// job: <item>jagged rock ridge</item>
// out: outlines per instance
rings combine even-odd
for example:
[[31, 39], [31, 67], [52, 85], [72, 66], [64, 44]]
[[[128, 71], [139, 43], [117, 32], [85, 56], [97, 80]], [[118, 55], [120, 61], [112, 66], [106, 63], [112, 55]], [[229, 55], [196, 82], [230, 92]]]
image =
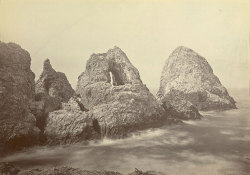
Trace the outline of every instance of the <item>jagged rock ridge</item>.
[[[114, 47], [114, 49], [110, 49], [107, 53], [99, 54], [92, 54], [86, 65], [86, 70], [79, 76], [76, 93], [79, 96], [69, 102], [71, 103], [78, 104], [81, 108], [74, 108], [72, 111], [71, 105], [63, 105], [67, 107], [59, 111], [55, 111], [49, 114], [47, 125], [45, 132], [47, 136], [52, 142], [57, 138], [63, 139], [67, 142], [74, 141], [69, 136], [76, 138], [87, 138], [83, 131], [85, 127], [81, 126], [91, 127], [92, 129], [87, 131], [95, 132], [101, 136], [116, 137], [121, 137], [126, 135], [131, 131], [162, 125], [168, 120], [164, 108], [160, 105], [156, 99], [142, 82], [138, 71], [131, 63], [124, 52], [119, 47]], [[73, 129], [77, 130], [77, 134]]]
[[61, 101], [66, 102], [73, 96], [74, 92], [74, 91], [69, 82], [65, 74], [61, 72], [56, 72], [52, 67], [50, 63], [49, 59], [44, 60], [43, 71], [36, 83], [36, 89], [35, 87], [36, 94], [44, 93], [49, 95], [50, 96], [58, 99]]
[[18, 45], [13, 43], [5, 43], [0, 41], [0, 76], [1, 74], [0, 83], [0, 151], [6, 151], [6, 149], [16, 149], [27, 146], [37, 143], [40, 131], [35, 125], [36, 121], [35, 117], [31, 114], [29, 109], [30, 103], [35, 93], [34, 82], [35, 75], [30, 69], [30, 65], [31, 59], [29, 53]]
[[36, 116], [37, 120], [37, 124], [42, 131], [44, 130], [46, 118], [47, 118], [48, 113], [57, 110], [61, 109], [62, 104], [60, 103], [64, 102], [68, 102], [69, 99], [73, 96], [74, 92], [74, 91], [69, 82], [65, 74], [61, 72], [56, 72], [52, 67], [48, 58], [44, 62], [43, 66], [43, 70], [39, 78], [35, 84], [35, 97], [31, 107], [33, 114]]
[[225, 87], [222, 85], [217, 76], [215, 76], [211, 67], [206, 60], [206, 59], [201, 56], [192, 50], [188, 48], [182, 46], [175, 49], [166, 62], [162, 72], [160, 86], [160, 88], [157, 95], [160, 100], [167, 105], [172, 105], [171, 101], [175, 101], [176, 98], [185, 100], [189, 102], [196, 108], [200, 110], [212, 110], [231, 109], [236, 108], [234, 99], [230, 97]]

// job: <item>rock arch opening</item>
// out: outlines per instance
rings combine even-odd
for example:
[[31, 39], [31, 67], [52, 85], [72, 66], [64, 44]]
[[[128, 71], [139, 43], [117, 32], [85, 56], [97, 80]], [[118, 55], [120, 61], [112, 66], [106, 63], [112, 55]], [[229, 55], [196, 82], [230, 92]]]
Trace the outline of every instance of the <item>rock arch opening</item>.
[[117, 86], [124, 85], [125, 83], [122, 76], [122, 72], [118, 70], [114, 69], [111, 69], [109, 72], [110, 79], [109, 83], [113, 86]]

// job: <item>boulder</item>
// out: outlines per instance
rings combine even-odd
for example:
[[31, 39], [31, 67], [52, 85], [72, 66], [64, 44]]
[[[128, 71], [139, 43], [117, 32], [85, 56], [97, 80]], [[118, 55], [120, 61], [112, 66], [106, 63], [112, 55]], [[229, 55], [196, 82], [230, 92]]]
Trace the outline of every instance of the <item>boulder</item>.
[[17, 149], [37, 143], [40, 131], [36, 126], [36, 119], [31, 113], [29, 108], [31, 100], [34, 96], [35, 92], [35, 84], [34, 80], [35, 76], [30, 68], [31, 60], [29, 53], [18, 45], [13, 43], [8, 43], [0, 42], [0, 106], [0, 146], [2, 146], [1, 150], [5, 152], [8, 150]]
[[99, 126], [97, 121], [89, 117], [88, 113], [82, 110], [79, 104], [77, 97], [72, 97], [69, 101], [68, 103], [64, 103], [62, 104], [62, 108], [61, 110], [57, 110], [49, 113], [47, 120], [47, 124], [44, 133], [45, 134], [47, 139], [47, 143], [52, 145], [59, 144], [65, 144], [83, 141], [85, 140], [98, 139], [100, 138], [100, 126]]
[[175, 118], [183, 120], [193, 120], [200, 119], [202, 116], [199, 112], [197, 108], [190, 102], [183, 98], [178, 96], [178, 93], [176, 96], [175, 93], [173, 93], [166, 95], [162, 100], [164, 109], [172, 116]]
[[[176, 109], [180, 106], [175, 102], [181, 100], [186, 100], [180, 104], [185, 106], [192, 111], [193, 115], [199, 117], [198, 110], [216, 110], [235, 109], [236, 107], [234, 99], [230, 97], [227, 90], [221, 83], [217, 76], [213, 72], [212, 68], [204, 58], [192, 50], [186, 47], [180, 46], [173, 51], [166, 62], [162, 72], [160, 86], [159, 90], [157, 94], [159, 100], [164, 104], [166, 108], [170, 107]], [[186, 103], [188, 105], [183, 105]]]
[[74, 91], [66, 77], [64, 73], [58, 72], [55, 71], [52, 67], [48, 58], [44, 62], [43, 66], [43, 70], [40, 76], [35, 85], [35, 97], [32, 103], [31, 107], [32, 113], [36, 116], [37, 120], [37, 125], [43, 132], [45, 125], [46, 119], [48, 115], [48, 113], [57, 110], [61, 109], [61, 103], [64, 102], [68, 102], [69, 99], [73, 96], [74, 92]]

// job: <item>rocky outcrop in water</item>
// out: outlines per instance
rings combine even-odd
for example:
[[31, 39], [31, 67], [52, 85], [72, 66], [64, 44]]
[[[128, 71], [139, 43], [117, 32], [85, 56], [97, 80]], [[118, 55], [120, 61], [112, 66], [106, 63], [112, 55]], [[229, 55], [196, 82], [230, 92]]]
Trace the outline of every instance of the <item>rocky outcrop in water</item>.
[[69, 101], [68, 103], [63, 103], [62, 108], [61, 110], [57, 110], [49, 113], [49, 115], [47, 121], [47, 126], [44, 133], [45, 133], [47, 139], [47, 143], [52, 144], [63, 144], [93, 139], [100, 139], [100, 126], [99, 126], [97, 121], [92, 119], [87, 112], [83, 111], [79, 105], [79, 101], [78, 101], [77, 97], [72, 97]]
[[166, 96], [165, 97], [162, 101], [163, 102], [163, 106], [165, 109], [172, 117], [177, 118], [183, 120], [191, 120], [200, 119], [202, 116], [199, 112], [197, 108], [190, 102], [181, 97], [180, 97], [174, 93], [173, 93]]
[[74, 92], [64, 73], [58, 72], [55, 71], [52, 67], [48, 58], [44, 62], [43, 67], [43, 71], [36, 83], [35, 86], [35, 97], [31, 107], [32, 111], [32, 113], [36, 116], [37, 120], [37, 126], [43, 131], [45, 126], [45, 122], [49, 112], [50, 112], [61, 109], [61, 103], [64, 102], [68, 102], [69, 99], [73, 96]]
[[157, 101], [155, 97], [151, 94], [146, 86], [142, 82], [138, 70], [133, 66], [124, 52], [119, 47], [115, 47], [106, 53], [100, 54], [92, 54], [87, 63], [85, 71], [79, 77], [76, 92], [81, 97], [81, 102], [85, 108], [89, 110], [89, 116], [94, 119], [97, 120], [101, 128], [101, 134], [110, 137], [123, 136], [132, 131], [142, 129], [161, 124], [167, 119], [166, 113], [162, 107]]
[[36, 119], [30, 112], [29, 106], [35, 92], [35, 84], [34, 80], [35, 76], [30, 67], [31, 59], [29, 53], [18, 45], [13, 43], [8, 43], [0, 42], [0, 106], [0, 151], [6, 151], [6, 149], [16, 149], [27, 146], [37, 143], [40, 131], [36, 126]]
[[[76, 93], [79, 97], [75, 97], [74, 107], [69, 107], [73, 105], [66, 105], [64, 109], [50, 113], [48, 118], [45, 132], [47, 136], [53, 140], [53, 138], [61, 138], [61, 140], [79, 140], [78, 138], [86, 138], [86, 130], [91, 133], [92, 132], [96, 133], [102, 136], [115, 137], [121, 137], [126, 136], [129, 132], [141, 129], [162, 125], [167, 122], [170, 122], [163, 107], [158, 103], [156, 99], [142, 82], [138, 71], [131, 63], [124, 52], [120, 48], [116, 47], [114, 49], [110, 49], [107, 53], [99, 54], [92, 54], [87, 63], [85, 72], [79, 75]], [[88, 133], [87, 138], [90, 139]], [[96, 134], [94, 134], [94, 138], [96, 138]], [[79, 107], [75, 108], [78, 104]]]
[[230, 97], [225, 87], [222, 85], [217, 76], [215, 76], [211, 67], [206, 60], [206, 59], [201, 56], [192, 50], [188, 48], [182, 46], [175, 49], [166, 62], [162, 72], [160, 86], [157, 96], [163, 103], [166, 108], [171, 108], [176, 109], [180, 106], [175, 103], [180, 100], [184, 100], [182, 104], [184, 110], [189, 109], [192, 116], [199, 116], [197, 109], [200, 110], [217, 110], [232, 109], [236, 108], [234, 99]]

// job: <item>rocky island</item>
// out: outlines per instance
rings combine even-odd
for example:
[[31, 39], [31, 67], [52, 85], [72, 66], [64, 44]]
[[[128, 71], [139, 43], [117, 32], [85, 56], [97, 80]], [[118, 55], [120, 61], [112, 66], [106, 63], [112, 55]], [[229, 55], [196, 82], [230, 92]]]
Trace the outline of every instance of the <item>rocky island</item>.
[[76, 92], [76, 96], [70, 99], [69, 103], [63, 105], [63, 109], [49, 113], [45, 133], [50, 143], [68, 143], [91, 139], [101, 138], [105, 136], [113, 138], [122, 137], [126, 136], [130, 132], [147, 128], [159, 126], [176, 121], [170, 120], [168, 113], [164, 109], [161, 105], [142, 82], [138, 70], [133, 66], [124, 52], [119, 47], [114, 47], [114, 49], [110, 49], [107, 53], [97, 54], [92, 54], [87, 63], [85, 71], [79, 77]]
[[186, 47], [180, 46], [174, 50], [172, 54], [168, 58], [162, 71], [160, 86], [159, 90], [157, 94], [158, 99], [163, 103], [165, 108], [172, 110], [179, 111], [179, 113], [185, 113], [186, 119], [193, 118], [200, 118], [199, 110], [207, 111], [210, 110], [216, 110], [235, 109], [236, 107], [234, 99], [230, 97], [225, 87], [221, 83], [217, 76], [213, 72], [212, 68], [204, 58], [192, 50]]

